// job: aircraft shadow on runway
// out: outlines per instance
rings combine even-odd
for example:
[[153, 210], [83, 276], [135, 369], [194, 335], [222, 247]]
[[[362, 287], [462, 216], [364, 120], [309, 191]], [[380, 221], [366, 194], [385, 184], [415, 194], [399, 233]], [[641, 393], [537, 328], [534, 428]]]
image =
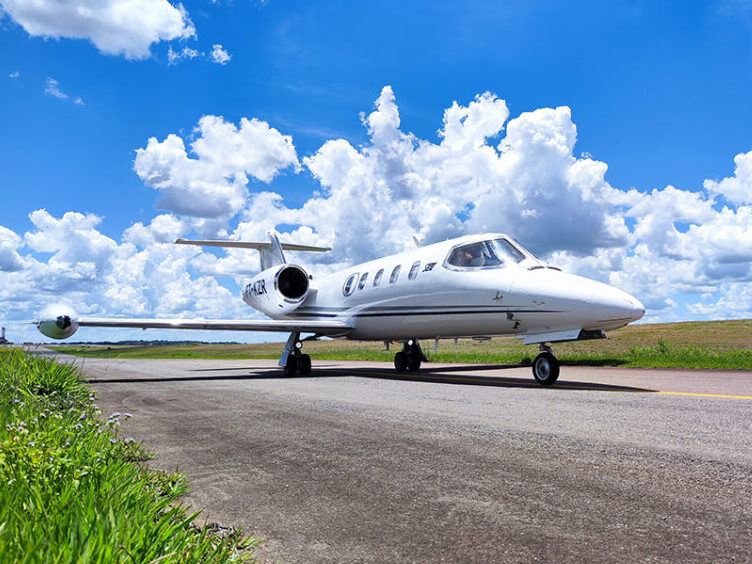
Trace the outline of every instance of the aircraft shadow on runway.
[[297, 376], [293, 378], [284, 376], [281, 368], [273, 367], [266, 368], [250, 367], [207, 368], [193, 369], [188, 372], [219, 373], [214, 375], [175, 377], [116, 378], [90, 379], [87, 383], [97, 384], [186, 382], [209, 381], [267, 380], [276, 379], [285, 380], [311, 378], [336, 377], [361, 377], [386, 380], [393, 380], [458, 385], [556, 390], [570, 390], [620, 392], [655, 392], [655, 390], [636, 387], [565, 380], [561, 380], [552, 386], [543, 388], [531, 378], [521, 378], [479, 375], [462, 375], [457, 372], [473, 372], [515, 369], [525, 367], [520, 365], [494, 365], [423, 368], [418, 372], [396, 372], [390, 368], [339, 368], [317, 365], [312, 376]]

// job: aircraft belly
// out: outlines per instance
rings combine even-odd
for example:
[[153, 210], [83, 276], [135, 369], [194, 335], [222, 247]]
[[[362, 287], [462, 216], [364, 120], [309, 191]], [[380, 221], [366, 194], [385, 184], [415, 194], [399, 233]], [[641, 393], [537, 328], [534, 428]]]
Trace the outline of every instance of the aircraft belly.
[[514, 321], [508, 321], [506, 314], [494, 313], [450, 314], [434, 315], [417, 313], [402, 315], [363, 317], [357, 319], [352, 337], [356, 339], [367, 339], [380, 340], [418, 338], [426, 339], [430, 338], [475, 335], [500, 335], [516, 333]]

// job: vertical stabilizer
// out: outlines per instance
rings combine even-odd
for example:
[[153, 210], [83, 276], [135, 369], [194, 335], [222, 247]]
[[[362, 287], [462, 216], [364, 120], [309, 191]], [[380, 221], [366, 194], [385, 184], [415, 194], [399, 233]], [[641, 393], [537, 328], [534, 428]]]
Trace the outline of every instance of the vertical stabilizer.
[[265, 270], [274, 266], [281, 265], [286, 263], [282, 247], [275, 231], [271, 231], [266, 234], [268, 235], [270, 244], [268, 248], [259, 248], [261, 271]]

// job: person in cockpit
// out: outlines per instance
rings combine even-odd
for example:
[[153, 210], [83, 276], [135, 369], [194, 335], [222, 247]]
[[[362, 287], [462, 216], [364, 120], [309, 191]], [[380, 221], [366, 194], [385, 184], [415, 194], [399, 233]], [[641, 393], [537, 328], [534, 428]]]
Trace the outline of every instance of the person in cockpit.
[[484, 266], [484, 259], [479, 245], [470, 245], [460, 250], [461, 252], [459, 259], [459, 266]]

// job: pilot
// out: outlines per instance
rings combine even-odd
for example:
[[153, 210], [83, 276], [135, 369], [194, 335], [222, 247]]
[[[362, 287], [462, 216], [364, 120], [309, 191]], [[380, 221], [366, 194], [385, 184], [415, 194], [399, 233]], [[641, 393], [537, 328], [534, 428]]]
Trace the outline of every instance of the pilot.
[[481, 254], [480, 249], [477, 245], [472, 245], [461, 250], [460, 261], [461, 266], [483, 266], [484, 262], [483, 258]]

